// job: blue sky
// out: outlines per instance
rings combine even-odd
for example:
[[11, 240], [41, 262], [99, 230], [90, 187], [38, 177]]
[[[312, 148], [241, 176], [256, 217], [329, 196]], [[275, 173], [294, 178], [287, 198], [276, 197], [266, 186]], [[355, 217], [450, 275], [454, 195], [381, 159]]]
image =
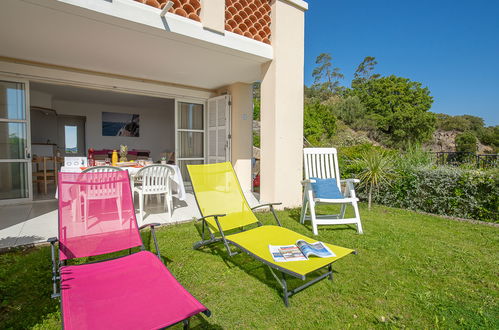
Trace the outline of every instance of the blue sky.
[[321, 53], [330, 53], [333, 58], [333, 66], [339, 67], [345, 76], [341, 84], [349, 86], [355, 69], [365, 56], [374, 56], [378, 62], [376, 72], [386, 76], [392, 74], [420, 82], [429, 88], [434, 99], [431, 111], [455, 115], [468, 114], [483, 117], [487, 125], [499, 125], [499, 0], [477, 0], [473, 1], [457, 0], [416, 0], [412, 1], [380, 0], [308, 0], [309, 9], [306, 15], [305, 58], [305, 84], [310, 85], [313, 81], [311, 73], [315, 65], [315, 57]]

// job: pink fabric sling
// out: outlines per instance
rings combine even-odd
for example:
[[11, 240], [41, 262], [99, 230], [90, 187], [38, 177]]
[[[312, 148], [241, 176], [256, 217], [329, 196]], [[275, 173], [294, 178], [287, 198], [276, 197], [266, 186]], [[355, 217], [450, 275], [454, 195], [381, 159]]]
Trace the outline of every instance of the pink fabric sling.
[[[146, 250], [111, 260], [87, 264], [60, 267], [63, 323], [66, 329], [155, 329], [174, 324], [201, 312], [206, 312], [207, 308], [192, 296], [175, 278], [157, 256]], [[100, 255], [141, 246], [142, 242], [136, 221], [129, 179], [127, 171], [96, 173], [59, 173], [59, 253], [62, 260]]]

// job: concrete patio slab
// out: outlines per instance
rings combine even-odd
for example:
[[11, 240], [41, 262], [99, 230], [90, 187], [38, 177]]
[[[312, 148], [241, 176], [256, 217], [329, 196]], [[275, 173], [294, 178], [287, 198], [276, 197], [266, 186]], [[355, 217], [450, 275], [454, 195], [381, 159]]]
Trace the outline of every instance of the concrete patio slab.
[[[2, 206], [0, 208], [0, 250], [22, 246], [27, 246], [46, 242], [48, 238], [57, 236], [58, 225], [57, 204], [57, 200], [52, 200], [48, 201], [40, 201], [26, 204]], [[174, 209], [171, 217], [166, 211], [162, 202], [153, 197], [146, 203], [143, 224], [152, 223], [158, 223], [165, 225], [190, 221], [201, 216], [200, 215], [193, 192], [187, 192], [185, 201], [181, 201], [174, 197]], [[259, 202], [251, 192], [244, 193], [251, 207], [257, 205]], [[140, 226], [138, 211], [138, 202], [136, 199], [135, 206], [137, 217]]]

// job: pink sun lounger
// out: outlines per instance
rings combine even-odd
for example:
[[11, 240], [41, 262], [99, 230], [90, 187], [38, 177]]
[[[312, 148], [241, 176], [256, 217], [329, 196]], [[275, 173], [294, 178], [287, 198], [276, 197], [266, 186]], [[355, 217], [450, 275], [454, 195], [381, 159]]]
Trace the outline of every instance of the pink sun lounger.
[[[210, 311], [187, 291], [175, 278], [162, 262], [157, 243], [154, 228], [158, 224], [149, 224], [154, 242], [157, 255], [145, 250], [136, 221], [128, 174], [125, 170], [105, 173], [59, 173], [59, 238], [48, 239], [52, 246], [53, 298], [61, 298], [62, 321], [64, 329], [158, 329], [182, 322], [186, 328], [189, 324], [189, 318], [200, 313], [210, 316]], [[99, 261], [69, 265], [69, 259], [84, 258], [116, 252], [128, 249], [127, 255]], [[55, 245], [58, 240], [59, 260], [56, 260]]]

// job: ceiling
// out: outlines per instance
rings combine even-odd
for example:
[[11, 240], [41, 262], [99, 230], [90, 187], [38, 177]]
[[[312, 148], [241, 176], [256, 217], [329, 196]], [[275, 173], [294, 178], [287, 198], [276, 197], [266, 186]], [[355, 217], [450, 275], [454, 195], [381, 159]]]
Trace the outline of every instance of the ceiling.
[[52, 95], [52, 101], [68, 101], [110, 105], [131, 107], [154, 108], [164, 107], [165, 103], [172, 102], [168, 99], [123, 93], [117, 92], [92, 89], [62, 85], [58, 85], [30, 82], [30, 91], [36, 91]]
[[[178, 84], [212, 90], [237, 82], [250, 83], [261, 79], [261, 65], [270, 59], [240, 51], [235, 48], [226, 47], [170, 31], [177, 25], [183, 24], [199, 35], [210, 35], [200, 25], [179, 21], [174, 17], [161, 28], [122, 19], [100, 12], [69, 4], [64, 2], [86, 3], [96, 6], [116, 6], [120, 5], [149, 7], [135, 2], [77, 1], [37, 0], [0, 0], [0, 56], [118, 75]], [[144, 18], [159, 19], [159, 14], [147, 11], [158, 9], [138, 7], [137, 13], [144, 11]], [[235, 41], [242, 43], [261, 43], [241, 37]], [[223, 41], [234, 37], [213, 36]], [[255, 49], [269, 46], [262, 43], [262, 46], [256, 45]]]

